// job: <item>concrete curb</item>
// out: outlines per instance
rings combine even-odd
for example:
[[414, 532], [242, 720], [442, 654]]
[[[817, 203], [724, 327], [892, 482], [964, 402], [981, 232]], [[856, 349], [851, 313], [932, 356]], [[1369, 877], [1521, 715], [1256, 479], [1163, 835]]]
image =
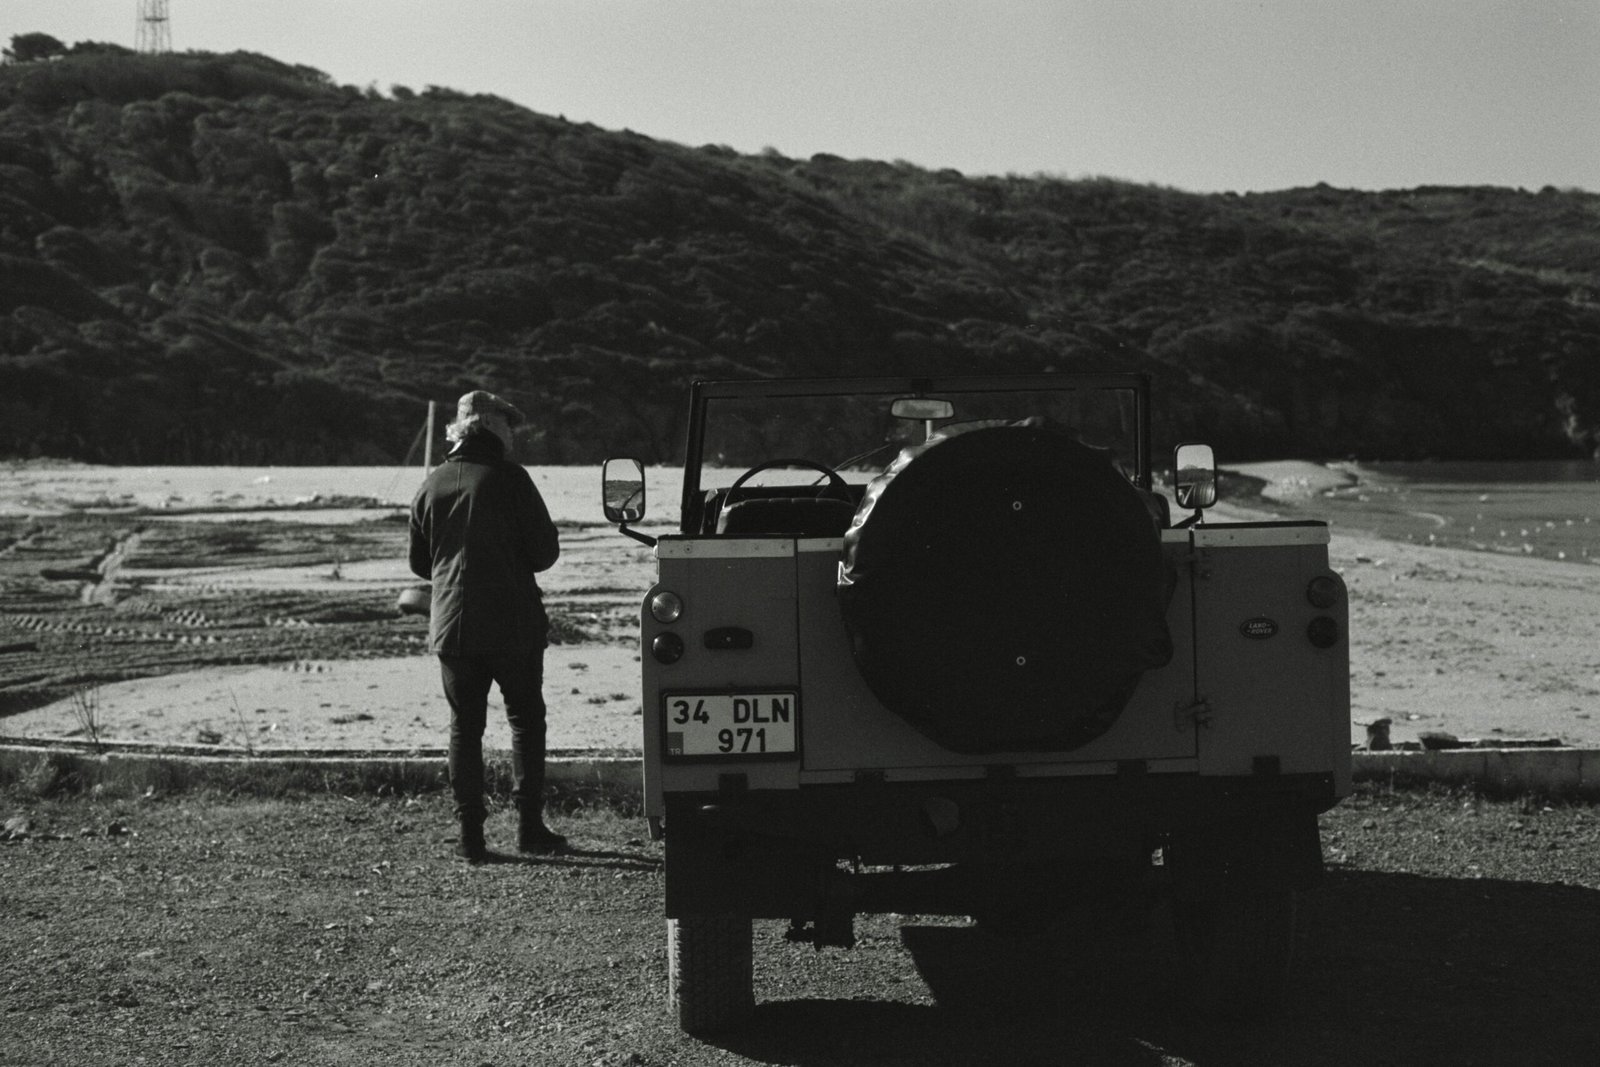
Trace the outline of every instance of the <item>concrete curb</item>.
[[[166, 746], [123, 742], [96, 747], [86, 742], [55, 742], [0, 738], [0, 784], [28, 782], [42, 793], [61, 783], [81, 790], [98, 786], [129, 792], [170, 792], [202, 787], [258, 793], [298, 790], [390, 793], [444, 789], [446, 750], [358, 751], [225, 750], [192, 751], [200, 746]], [[546, 757], [546, 781], [554, 785], [638, 794], [642, 791], [642, 757], [626, 750], [551, 750]], [[509, 787], [509, 753], [491, 750], [485, 753], [487, 785], [493, 790]]]
[[1600, 749], [1530, 747], [1526, 748], [1471, 748], [1410, 751], [1357, 752], [1353, 756], [1353, 775], [1357, 781], [1432, 782], [1473, 787], [1486, 791], [1600, 798]]
[[[0, 784], [35, 779], [35, 785], [70, 779], [80, 788], [102, 785], [137, 791], [167, 791], [198, 786], [259, 791], [294, 789], [394, 792], [444, 787], [444, 749], [367, 751], [233, 750], [202, 746], [115, 742], [96, 747], [86, 742], [0, 738]], [[1502, 793], [1532, 793], [1600, 799], [1600, 749], [1540, 748], [1470, 748], [1422, 751], [1355, 752], [1351, 760], [1355, 780], [1409, 784], [1434, 782]], [[642, 758], [636, 751], [616, 750], [551, 750], [546, 761], [548, 783], [637, 794], [642, 790]], [[493, 751], [485, 753], [491, 786], [509, 779], [509, 754]]]

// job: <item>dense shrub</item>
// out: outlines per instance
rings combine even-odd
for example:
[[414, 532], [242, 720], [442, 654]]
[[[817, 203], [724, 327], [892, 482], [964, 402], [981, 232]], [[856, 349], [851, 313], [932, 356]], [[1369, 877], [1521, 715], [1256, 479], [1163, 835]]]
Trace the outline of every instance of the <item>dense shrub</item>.
[[1600, 446], [1600, 197], [1575, 191], [1433, 187], [1368, 194], [1326, 187], [1210, 197], [1101, 178], [975, 177], [890, 162], [694, 149], [536, 114], [494, 96], [337, 87], [321, 72], [248, 53], [147, 56], [88, 42], [61, 49], [44, 40], [23, 47], [32, 60], [0, 66], [0, 397], [0, 451], [135, 462], [333, 462], [401, 457], [412, 442], [425, 402], [488, 384], [536, 415], [532, 461], [581, 462], [624, 449], [661, 461], [678, 454], [686, 383], [705, 376], [1122, 368], [1151, 372], [1161, 391], [1157, 442], [1204, 436], [1231, 457], [1272, 454], [1576, 456]]

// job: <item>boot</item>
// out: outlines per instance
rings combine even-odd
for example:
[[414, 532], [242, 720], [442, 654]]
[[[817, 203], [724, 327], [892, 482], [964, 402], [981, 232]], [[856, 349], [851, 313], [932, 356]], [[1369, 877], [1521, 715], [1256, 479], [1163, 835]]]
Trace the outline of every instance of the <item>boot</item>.
[[473, 864], [486, 862], [489, 855], [486, 843], [482, 821], [464, 818], [460, 823], [460, 837], [455, 853]]
[[526, 853], [548, 854], [564, 850], [567, 844], [567, 838], [549, 829], [544, 823], [541, 811], [535, 809], [524, 811], [520, 814], [518, 840], [519, 851]]

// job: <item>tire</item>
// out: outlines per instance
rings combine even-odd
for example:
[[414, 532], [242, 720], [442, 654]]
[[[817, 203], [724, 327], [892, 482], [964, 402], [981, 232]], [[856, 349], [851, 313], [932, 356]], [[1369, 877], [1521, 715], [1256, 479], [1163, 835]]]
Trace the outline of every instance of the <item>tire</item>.
[[667, 920], [667, 946], [669, 966], [669, 1002], [681, 1029], [690, 1034], [705, 1034], [731, 1028], [747, 1018], [754, 1008], [752, 924], [748, 917], [727, 915], [699, 915]]
[[1297, 897], [1293, 891], [1282, 890], [1253, 894], [1230, 899], [1176, 902], [1173, 913], [1180, 974], [1185, 984], [1179, 995], [1205, 1018], [1245, 1022], [1275, 1014], [1282, 1006], [1292, 965]]
[[1040, 426], [979, 424], [908, 449], [867, 491], [846, 539], [837, 593], [860, 676], [882, 704], [927, 737], [953, 752], [1068, 751], [1094, 740], [1113, 725], [1145, 671], [1169, 663], [1173, 649], [1165, 618], [1170, 590], [1157, 527], [1143, 496], [1106, 458], [1062, 431]]

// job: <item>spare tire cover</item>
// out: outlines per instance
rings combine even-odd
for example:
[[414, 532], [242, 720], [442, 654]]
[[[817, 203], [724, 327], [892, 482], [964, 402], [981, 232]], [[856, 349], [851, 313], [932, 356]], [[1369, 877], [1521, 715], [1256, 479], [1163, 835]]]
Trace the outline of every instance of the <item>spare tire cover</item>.
[[877, 699], [929, 738], [956, 753], [1069, 750], [1100, 736], [1116, 720], [1145, 670], [1168, 663], [1173, 650], [1165, 619], [1170, 589], [1156, 525], [1139, 491], [1113, 467], [1106, 453], [1085, 446], [1063, 431], [1042, 425], [979, 423], [955, 428], [905, 452], [867, 489], [846, 539], [838, 593], [858, 669]]

